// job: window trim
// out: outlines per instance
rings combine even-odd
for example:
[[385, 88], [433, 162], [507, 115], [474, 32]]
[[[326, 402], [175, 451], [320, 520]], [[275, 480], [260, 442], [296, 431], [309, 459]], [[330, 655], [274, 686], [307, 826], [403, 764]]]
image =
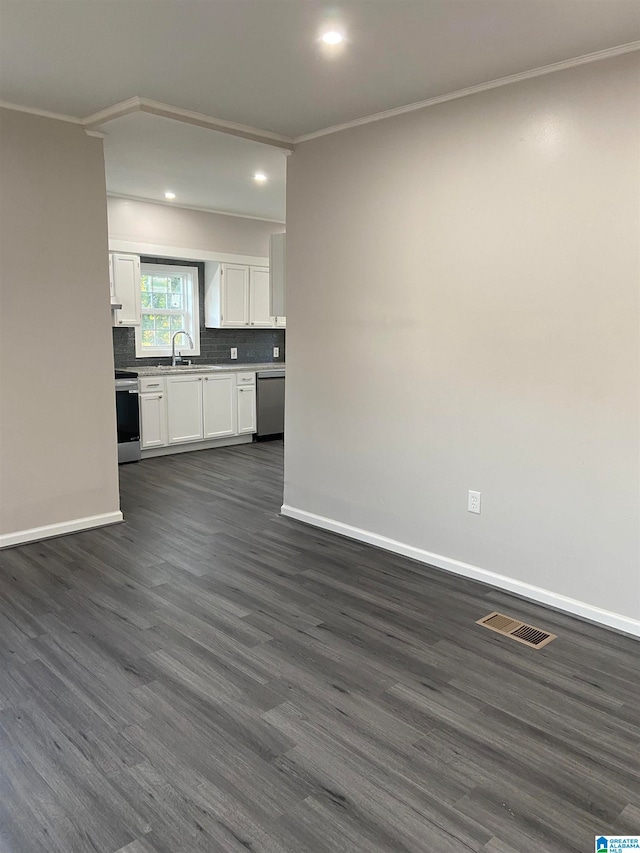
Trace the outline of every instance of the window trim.
[[[187, 274], [191, 276], [190, 312], [191, 328], [186, 329], [192, 337], [194, 346], [191, 348], [179, 345], [181, 341], [187, 342], [183, 335], [176, 339], [176, 353], [180, 352], [183, 356], [200, 356], [200, 316], [199, 293], [199, 271], [197, 266], [187, 264], [183, 265], [156, 263], [142, 263], [140, 269], [140, 295], [142, 294], [141, 283], [143, 274], [154, 275], [165, 275]], [[151, 311], [146, 311], [141, 308], [140, 325], [135, 327], [135, 350], [137, 359], [142, 358], [171, 357], [171, 346], [142, 347], [142, 318], [145, 313], [159, 313]], [[169, 310], [164, 309], [160, 313], [172, 314]]]

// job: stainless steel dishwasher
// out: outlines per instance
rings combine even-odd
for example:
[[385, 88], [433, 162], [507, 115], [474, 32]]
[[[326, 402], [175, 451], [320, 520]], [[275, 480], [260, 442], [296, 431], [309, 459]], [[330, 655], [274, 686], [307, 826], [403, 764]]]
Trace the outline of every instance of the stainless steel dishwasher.
[[268, 437], [283, 436], [284, 430], [285, 370], [259, 371], [256, 376], [257, 394], [257, 431], [256, 436], [257, 440]]

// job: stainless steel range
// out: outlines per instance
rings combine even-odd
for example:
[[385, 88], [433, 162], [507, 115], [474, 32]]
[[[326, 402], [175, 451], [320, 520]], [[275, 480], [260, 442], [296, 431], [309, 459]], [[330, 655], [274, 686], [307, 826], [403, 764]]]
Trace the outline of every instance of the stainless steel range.
[[141, 457], [140, 448], [140, 427], [138, 389], [138, 380], [137, 373], [115, 370], [116, 407], [117, 421], [118, 463], [139, 461]]

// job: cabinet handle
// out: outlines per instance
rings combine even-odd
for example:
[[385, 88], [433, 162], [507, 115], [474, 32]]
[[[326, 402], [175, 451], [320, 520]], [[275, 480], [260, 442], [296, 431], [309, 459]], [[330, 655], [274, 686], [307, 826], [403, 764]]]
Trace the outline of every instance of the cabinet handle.
[[163, 396], [161, 393], [159, 396], [158, 394], [158, 399], [162, 399], [162, 395]]
[[150, 383], [149, 382], [148, 387], [159, 387], [160, 383]]

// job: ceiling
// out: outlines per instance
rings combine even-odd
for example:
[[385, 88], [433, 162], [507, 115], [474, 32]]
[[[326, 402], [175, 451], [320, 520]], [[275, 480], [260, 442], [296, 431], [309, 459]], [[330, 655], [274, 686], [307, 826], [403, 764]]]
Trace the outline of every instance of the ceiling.
[[[22, 0], [0, 0], [0, 98], [8, 102], [83, 117], [135, 95], [293, 137], [385, 110], [640, 38], [640, 6], [637, 0], [362, 0], [330, 4], [309, 0]], [[349, 42], [336, 51], [321, 50], [317, 42], [319, 32], [329, 24], [344, 27]]]
[[[103, 124], [100, 129], [105, 133], [104, 146], [108, 193], [164, 202], [166, 190], [176, 193], [174, 204], [283, 222], [285, 218], [285, 184], [286, 156], [282, 149], [139, 111]], [[262, 184], [256, 182], [252, 176], [258, 172], [265, 174], [269, 180]]]
[[[329, 4], [316, 0], [0, 0], [0, 101], [82, 118], [135, 96], [294, 138], [373, 114], [640, 39], [640, 0], [349, 0]], [[105, 125], [108, 191], [158, 200], [167, 188], [177, 192], [176, 204], [283, 219], [285, 155], [250, 141], [155, 116], [138, 114], [112, 120]], [[320, 44], [319, 35], [329, 27], [344, 30], [346, 41], [334, 49]], [[273, 175], [273, 182], [259, 188], [246, 180], [258, 167]]]

